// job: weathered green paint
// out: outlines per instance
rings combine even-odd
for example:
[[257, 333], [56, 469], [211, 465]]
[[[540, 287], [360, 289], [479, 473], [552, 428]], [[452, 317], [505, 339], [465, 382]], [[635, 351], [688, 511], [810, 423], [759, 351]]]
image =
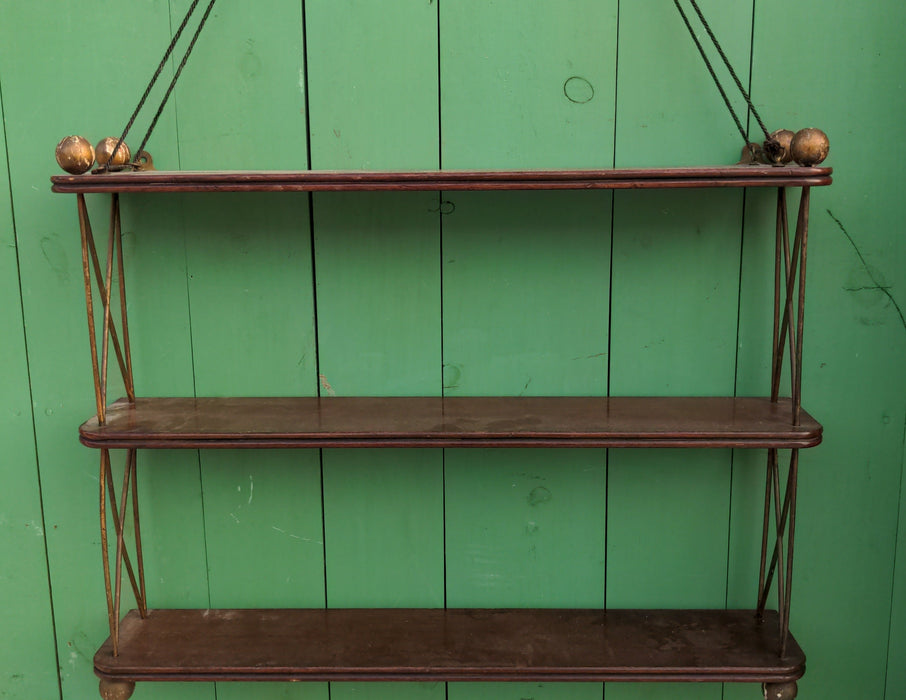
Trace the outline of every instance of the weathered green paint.
[[[612, 395], [733, 395], [739, 264], [743, 199], [740, 192], [678, 192], [615, 193], [609, 389]], [[731, 460], [730, 452], [638, 452], [615, 449], [609, 456], [607, 552], [607, 605], [615, 607], [724, 607], [726, 600], [728, 519], [730, 514]], [[618, 85], [614, 164], [619, 167], [731, 162], [739, 146], [734, 127], [677, 12], [666, 4], [649, 1], [621, 5]], [[752, 18], [740, 10], [748, 3], [700, 3], [745, 79]], [[608, 700], [636, 698], [719, 698], [720, 687], [614, 685], [607, 688]]]
[[[0, 561], [4, 562], [0, 572], [0, 600], [5, 601], [0, 610], [0, 625], [6, 632], [0, 639], [0, 657], [3, 661], [0, 673], [0, 697], [59, 697], [59, 687], [55, 670], [56, 662], [45, 549], [45, 526], [41, 507], [39, 474], [35, 451], [34, 430], [19, 283], [16, 239], [8, 177], [5, 139], [0, 134], [0, 299], [0, 325], [5, 339], [0, 343], [0, 365], [3, 369], [3, 379], [0, 383], [0, 444], [4, 445], [6, 464], [13, 468], [5, 469], [3, 493], [0, 497]], [[0, 101], [0, 115], [4, 107]]]
[[[313, 196], [318, 316], [319, 395], [437, 395], [441, 390], [441, 364], [438, 195], [431, 193], [354, 195], [326, 193]], [[305, 2], [312, 168], [434, 169], [438, 167], [437, 8], [431, 3], [397, 0], [379, 3], [320, 0]], [[444, 602], [443, 499], [443, 455], [441, 450], [323, 450], [327, 605], [331, 607], [442, 607]], [[444, 698], [445, 684], [388, 684], [334, 683], [331, 698]]]
[[[443, 203], [444, 395], [514, 395], [603, 394], [606, 388], [611, 193], [447, 193]], [[441, 84], [443, 167], [509, 168], [606, 166], [612, 162], [612, 138], [616, 3], [575, 2], [567, 13], [560, 2], [539, 2], [527, 13], [520, 3], [441, 3]], [[448, 450], [446, 457], [446, 519], [447, 601], [450, 606], [528, 606], [603, 605], [604, 583], [605, 452]], [[450, 697], [600, 697], [601, 684], [559, 684], [503, 686], [450, 684]]]
[[[597, 193], [131, 197], [123, 203], [131, 325], [138, 392], [146, 394], [594, 394], [611, 393], [764, 394], [768, 382], [773, 193]], [[752, 606], [755, 596], [764, 464], [763, 451], [714, 452], [386, 450], [324, 452], [322, 490], [319, 453], [147, 452], [140, 455], [143, 528], [151, 605], [442, 605], [602, 605], [677, 605]], [[149, 146], [160, 168], [306, 168], [310, 130], [312, 168], [364, 168], [650, 166], [733, 162], [740, 151], [736, 131], [670, 3], [516, 2], [308, 0], [304, 3], [219, 4]], [[902, 6], [889, 3], [857, 8], [842, 2], [701, 1], [745, 82], [752, 53], [752, 93], [770, 128], [818, 126], [830, 132], [836, 184], [813, 192], [804, 378], [804, 404], [826, 427], [825, 445], [803, 453], [792, 628], [809, 656], [801, 696], [899, 698], [906, 694], [903, 502], [904, 364], [902, 208], [903, 146], [893, 138], [906, 110], [900, 83]], [[0, 573], [6, 641], [0, 697], [56, 697], [53, 646], [57, 639], [64, 700], [97, 697], [89, 658], [106, 633], [96, 517], [97, 454], [77, 445], [74, 428], [93, 411], [74, 202], [48, 193], [52, 146], [67, 133], [83, 133], [94, 141], [119, 131], [188, 0], [133, 4], [0, 2], [0, 71], [13, 207], [0, 193], [0, 320], [7, 469], [0, 523], [2, 559], [24, 563], [14, 574]], [[601, 685], [450, 684], [451, 698], [600, 698]], [[442, 697], [444, 684], [333, 684], [331, 698]], [[326, 698], [324, 684], [220, 684], [216, 697]], [[606, 698], [718, 697], [719, 687], [613, 684]], [[210, 684], [146, 684], [135, 693], [142, 698], [214, 698]], [[39, 459], [48, 562], [40, 538], [15, 529], [41, 515], [36, 489]], [[751, 685], [727, 685], [724, 698], [757, 698]], [[105, 197], [91, 204], [98, 234], [106, 227]], [[46, 568], [51, 574], [56, 630], [51, 629]], [[129, 143], [135, 147], [148, 118], [141, 118]], [[10, 249], [13, 211], [19, 250]]]

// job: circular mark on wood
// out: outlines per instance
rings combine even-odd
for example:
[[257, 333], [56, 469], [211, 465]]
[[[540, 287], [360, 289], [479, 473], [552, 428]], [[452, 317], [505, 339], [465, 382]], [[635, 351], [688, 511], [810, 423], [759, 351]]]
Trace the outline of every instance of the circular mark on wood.
[[568, 100], [574, 103], [581, 104], [590, 102], [594, 96], [594, 89], [590, 82], [579, 76], [572, 76], [565, 81], [563, 88], [564, 94]]

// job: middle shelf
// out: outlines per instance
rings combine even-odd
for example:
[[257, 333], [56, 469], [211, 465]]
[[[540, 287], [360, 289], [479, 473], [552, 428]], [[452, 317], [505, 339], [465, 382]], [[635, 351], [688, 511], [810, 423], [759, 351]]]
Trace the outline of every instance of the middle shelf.
[[295, 397], [231, 398], [137, 398], [134, 404], [122, 398], [110, 406], [103, 426], [95, 416], [80, 427], [80, 441], [87, 446], [99, 448], [300, 448], [361, 447], [576, 447], [769, 448], [792, 449], [812, 447], [821, 442], [822, 426], [804, 411], [798, 425], [793, 425], [791, 399], [775, 401], [762, 397], [337, 397], [322, 398]]

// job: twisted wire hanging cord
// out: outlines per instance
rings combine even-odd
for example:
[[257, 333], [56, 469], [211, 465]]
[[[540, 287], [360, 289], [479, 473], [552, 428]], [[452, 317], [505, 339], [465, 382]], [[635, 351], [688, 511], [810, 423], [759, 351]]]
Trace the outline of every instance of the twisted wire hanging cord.
[[199, 0], [193, 0], [187, 12], [172, 39], [144, 92], [127, 123], [114, 149], [111, 154], [111, 160], [124, 142], [133, 125], [136, 118], [145, 103], [169, 58], [173, 51], [198, 4]]
[[748, 136], [722, 85], [715, 72], [713, 67], [696, 35], [686, 14], [682, 8], [678, 0], [673, 1], [684, 22], [713, 80], [745, 143], [749, 142]]
[[732, 66], [721, 45], [717, 39], [697, 3], [696, 0], [689, 0], [692, 6], [696, 12], [714, 46], [735, 82], [740, 92], [767, 139], [771, 141], [771, 137], [751, 99], [748, 93], [744, 88], [738, 76]]
[[146, 145], [180, 76], [193, 50], [198, 38], [206, 23], [215, 4], [216, 0], [210, 0], [208, 5], [190, 42], [182, 59], [152, 120], [132, 163], [137, 164]]

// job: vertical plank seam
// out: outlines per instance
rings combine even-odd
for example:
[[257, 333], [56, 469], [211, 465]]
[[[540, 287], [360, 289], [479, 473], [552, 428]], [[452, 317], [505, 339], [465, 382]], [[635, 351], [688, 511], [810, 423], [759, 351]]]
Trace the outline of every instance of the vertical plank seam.
[[62, 669], [59, 652], [59, 639], [57, 630], [47, 534], [37, 433], [34, 413], [35, 405], [28, 350], [28, 335], [25, 318], [18, 236], [15, 215], [15, 206], [12, 185], [12, 176], [6, 131], [5, 109], [2, 96], [2, 79], [0, 79], [0, 119], [5, 157], [5, 166], [7, 173], [7, 194], [10, 204], [10, 214], [16, 261], [16, 273], [19, 296], [19, 312], [22, 325], [22, 336], [29, 401], [29, 412], [31, 419], [35, 466], [44, 553], [44, 566], [48, 589], [48, 599], [56, 667], [56, 677], [59, 696], [62, 700]]
[[[320, 366], [320, 351], [316, 259], [314, 205], [314, 193], [308, 192], [310, 256], [310, 273], [312, 289], [312, 319], [314, 336], [313, 340], [315, 357], [315, 387], [317, 396], [321, 397]], [[305, 124], [307, 165], [312, 170], [312, 140], [311, 136], [309, 60], [307, 39], [308, 33], [306, 0], [301, 0], [302, 24], [302, 38]], [[328, 608], [327, 536], [326, 529], [326, 506], [323, 450], [318, 448], [318, 457], [320, 488], [322, 543], [323, 607]], [[330, 700], [331, 694], [331, 683], [326, 683], [327, 697]]]
[[[440, 389], [441, 397], [445, 396], [444, 377], [445, 351], [444, 328], [444, 261], [443, 192], [439, 190], [437, 215], [438, 221], [439, 249], [439, 280], [440, 292], [439, 296], [440, 312]], [[438, 144], [438, 169], [443, 170], [442, 73], [441, 32], [441, 17], [440, 4], [441, 0], [437, 0], [436, 9], [437, 79]], [[441, 449], [442, 532], [443, 588], [443, 605], [446, 610], [448, 604], [447, 567], [447, 519], [446, 496], [446, 449]], [[449, 694], [449, 686], [445, 682], [444, 687], [445, 699]]]
[[[611, 212], [610, 221], [610, 247], [608, 265], [607, 361], [605, 383], [605, 390], [608, 397], [611, 393], [612, 356], [613, 280], [613, 271], [615, 226], [616, 193], [613, 189], [610, 193]], [[613, 108], [614, 122], [612, 136], [612, 167], [616, 168], [619, 77], [619, 62], [621, 7], [620, 0], [616, 0], [616, 25], [614, 55], [614, 93]], [[603, 605], [607, 609], [608, 569], [609, 537], [609, 516], [610, 450], [605, 450], [604, 463], [605, 474], [604, 485], [604, 558], [603, 595]], [[606, 689], [602, 683], [602, 697], [606, 696]]]
[[[192, 395], [197, 397], [196, 361], [194, 343], [194, 328], [192, 318], [192, 298], [191, 294], [188, 237], [185, 224], [184, 198], [180, 198], [179, 215], [182, 221], [186, 299], [190, 360], [192, 371]], [[201, 531], [205, 568], [204, 572], [207, 595], [207, 606], [211, 608], [211, 584], [205, 501], [205, 487], [201, 451], [195, 451], [200, 496], [201, 522]], [[178, 111], [179, 91], [173, 91], [172, 103], [176, 148], [177, 168], [181, 170], [181, 155]], [[172, 0], [168, 0], [168, 10], [167, 14], [169, 35], [173, 36], [173, 13]], [[218, 683], [211, 683], [214, 700], [218, 700]], [[173, 62], [171, 57], [171, 72]]]
[[[734, 361], [733, 386], [733, 397], [737, 396], [739, 386], [740, 342], [742, 311], [742, 297], [746, 235], [746, 219], [748, 203], [748, 190], [743, 188], [740, 230], [739, 270], [737, 290], [737, 316]], [[730, 450], [730, 479], [728, 493], [726, 568], [724, 607], [729, 607], [730, 591], [730, 571], [732, 560], [733, 510], [737, 450]], [[752, 6], [750, 18], [749, 59], [747, 89], [750, 96], [752, 95], [754, 64], [756, 12], [756, 0], [752, 0]], [[752, 111], [747, 107], [746, 116], [746, 134], [751, 127]], [[721, 699], [726, 698], [726, 684], [721, 684]]]
[[899, 561], [898, 548], [899, 538], [905, 534], [900, 532], [903, 522], [900, 516], [904, 494], [903, 486], [904, 482], [904, 470], [906, 470], [906, 415], [904, 415], [904, 422], [901, 443], [900, 476], [898, 488], [897, 512], [893, 553], [893, 562], [891, 584], [890, 588], [891, 594], [889, 612], [887, 642], [887, 651], [885, 663], [884, 684], [884, 699], [888, 700], [888, 694], [891, 671], [891, 644], [893, 639], [894, 609], [896, 598], [896, 584], [898, 577], [898, 566], [903, 567], [906, 563]]

